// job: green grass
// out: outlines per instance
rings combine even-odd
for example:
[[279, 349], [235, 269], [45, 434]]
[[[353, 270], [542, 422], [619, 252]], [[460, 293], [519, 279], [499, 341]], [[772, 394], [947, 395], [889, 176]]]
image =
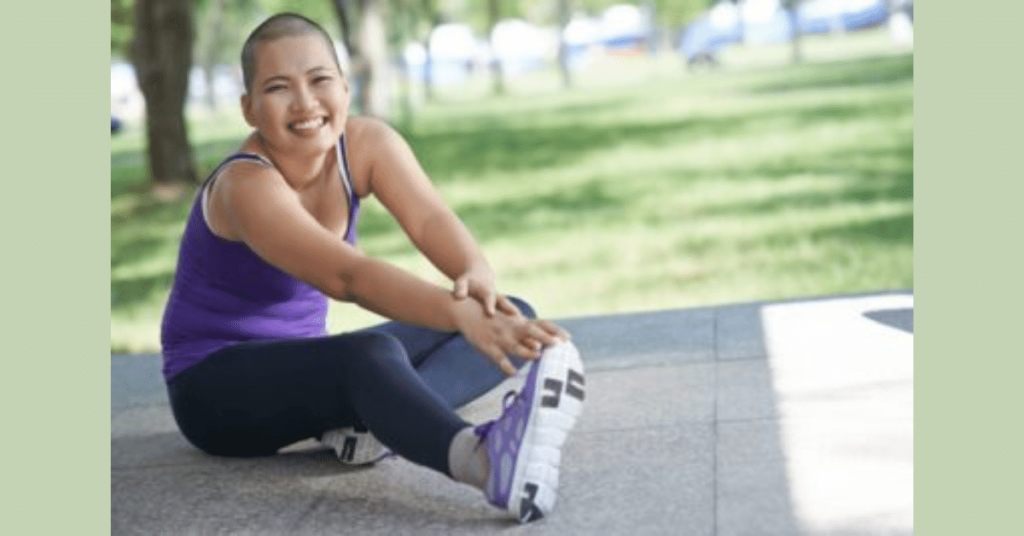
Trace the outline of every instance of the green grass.
[[[580, 76], [573, 91], [561, 91], [555, 72], [510, 80], [508, 96], [490, 98], [486, 78], [440, 91], [438, 101], [417, 109], [415, 119], [397, 121], [440, 190], [477, 236], [499, 274], [500, 291], [528, 298], [545, 317], [559, 317], [913, 287], [913, 53], [894, 49], [881, 32], [805, 40], [805, 64], [790, 67], [786, 47], [729, 50], [719, 71], [687, 73], [676, 55], [604, 59]], [[137, 126], [112, 140], [111, 351], [157, 351], [160, 312], [173, 274], [176, 247], [190, 200], [168, 203], [155, 200], [146, 189], [142, 137]], [[444, 281], [414, 250], [377, 202], [368, 201], [358, 232], [366, 253], [382, 257], [440, 283]], [[203, 175], [243, 137], [246, 128], [234, 111], [192, 122], [192, 140]], [[332, 306], [332, 329], [352, 329], [380, 320], [349, 305]]]

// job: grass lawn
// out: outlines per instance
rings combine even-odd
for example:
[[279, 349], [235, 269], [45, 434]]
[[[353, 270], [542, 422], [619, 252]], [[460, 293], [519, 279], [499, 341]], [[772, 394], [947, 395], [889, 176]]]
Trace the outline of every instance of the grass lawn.
[[[511, 80], [507, 96], [491, 98], [487, 78], [439, 91], [438, 101], [418, 107], [414, 120], [396, 120], [442, 193], [475, 233], [498, 272], [501, 291], [530, 300], [544, 316], [552, 318], [826, 294], [913, 288], [913, 55], [894, 48], [883, 31], [844, 35], [804, 39], [805, 63], [791, 67], [786, 46], [727, 50], [719, 70], [687, 73], [679, 57], [668, 52], [655, 57], [615, 56], [599, 60], [578, 76], [574, 90], [562, 91], [554, 71]], [[173, 272], [178, 241], [191, 199], [162, 203], [147, 191], [142, 131], [136, 126], [111, 141], [111, 346], [113, 352], [157, 352], [160, 315]], [[367, 200], [359, 230], [363, 250], [448, 285], [416, 252], [376, 201]], [[244, 124], [233, 109], [218, 117], [193, 118], [190, 132], [201, 173], [206, 174], [245, 134]], [[380, 319], [351, 305], [335, 304], [330, 317], [333, 331], [361, 327]]]

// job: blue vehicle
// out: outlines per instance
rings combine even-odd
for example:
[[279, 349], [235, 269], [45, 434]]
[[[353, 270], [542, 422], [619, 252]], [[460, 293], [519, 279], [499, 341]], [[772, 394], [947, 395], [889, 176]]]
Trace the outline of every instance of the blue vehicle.
[[[784, 42], [792, 37], [794, 25], [793, 17], [780, 7], [769, 17], [756, 23], [742, 20], [735, 7], [726, 2], [704, 14], [686, 28], [676, 48], [687, 58], [689, 65], [705, 60], [714, 63], [714, 55], [728, 45], [747, 39], [758, 42]], [[802, 34], [814, 34], [827, 33], [839, 28], [848, 32], [876, 26], [885, 22], [888, 15], [887, 0], [865, 0], [853, 3], [836, 0], [813, 0], [801, 4], [797, 9], [796, 24]], [[730, 16], [714, 16], [714, 10], [721, 10]], [[908, 9], [912, 11], [912, 2], [906, 2]]]
[[678, 47], [688, 60], [688, 64], [692, 65], [703, 62], [715, 64], [715, 54], [722, 48], [730, 44], [740, 41], [742, 37], [742, 26], [738, 24], [723, 27], [713, 23], [709, 15], [704, 15], [687, 27], [682, 36]]

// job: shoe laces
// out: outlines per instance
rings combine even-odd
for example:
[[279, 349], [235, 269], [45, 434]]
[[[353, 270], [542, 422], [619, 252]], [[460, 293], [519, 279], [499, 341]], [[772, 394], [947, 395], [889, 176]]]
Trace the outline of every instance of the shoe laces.
[[[482, 423], [474, 427], [474, 433], [482, 439], [487, 437], [488, 434], [493, 425], [501, 418], [499, 418]], [[503, 397], [502, 403], [503, 409], [502, 416], [514, 404], [518, 397], [519, 393], [514, 390], [509, 390]]]
[[510, 406], [515, 403], [515, 401], [519, 393], [515, 390], [511, 390], [506, 392], [504, 396], [502, 401], [503, 411], [509, 409]]

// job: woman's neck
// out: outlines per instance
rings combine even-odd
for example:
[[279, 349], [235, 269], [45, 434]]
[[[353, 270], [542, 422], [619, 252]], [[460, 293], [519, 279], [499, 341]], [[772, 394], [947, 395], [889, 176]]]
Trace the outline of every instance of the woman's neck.
[[293, 189], [301, 191], [316, 184], [320, 178], [329, 172], [332, 165], [336, 160], [336, 152], [332, 150], [313, 156], [304, 156], [294, 157], [272, 151], [259, 134], [254, 133], [255, 145], [274, 165]]

